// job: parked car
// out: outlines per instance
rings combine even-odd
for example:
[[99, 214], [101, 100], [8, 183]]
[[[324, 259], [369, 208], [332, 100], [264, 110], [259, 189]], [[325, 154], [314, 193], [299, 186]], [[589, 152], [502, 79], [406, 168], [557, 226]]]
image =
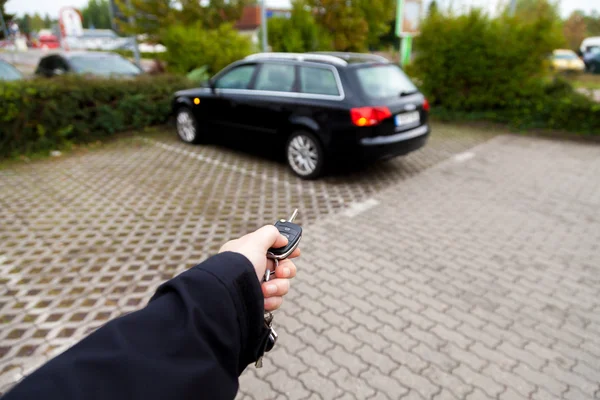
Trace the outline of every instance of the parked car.
[[554, 70], [561, 72], [582, 72], [585, 70], [585, 66], [584, 62], [580, 59], [574, 51], [566, 49], [558, 49], [553, 51], [552, 62], [552, 66]]
[[428, 122], [429, 103], [400, 68], [380, 56], [352, 53], [262, 53], [252, 55], [225, 68], [201, 88], [176, 92], [172, 103], [179, 137], [187, 143], [199, 143], [214, 135], [234, 131], [257, 140], [263, 140], [275, 151], [284, 151], [288, 165], [295, 174], [306, 179], [316, 178], [323, 173], [326, 164], [347, 161], [354, 163], [403, 155], [420, 148], [426, 143], [430, 130]]
[[141, 74], [141, 69], [131, 62], [117, 54], [106, 52], [67, 52], [63, 53], [55, 53], [41, 58], [37, 68], [35, 74], [39, 76], [51, 77], [68, 73], [108, 77], [109, 76], [133, 76]]
[[580, 46], [580, 50], [579, 51], [583, 54], [584, 54], [595, 48], [600, 49], [600, 36], [596, 36], [598, 37], [591, 37], [585, 38], [582, 42]]
[[31, 41], [31, 48], [50, 49], [57, 49], [61, 47], [59, 39], [53, 35], [50, 34], [46, 35], [40, 35], [39, 38], [35, 39]]
[[0, 81], [12, 81], [19, 80], [23, 79], [23, 75], [16, 68], [10, 64], [1, 60], [0, 61]]
[[593, 73], [600, 74], [600, 47], [593, 47], [588, 50], [584, 55], [584, 61], [587, 72]]

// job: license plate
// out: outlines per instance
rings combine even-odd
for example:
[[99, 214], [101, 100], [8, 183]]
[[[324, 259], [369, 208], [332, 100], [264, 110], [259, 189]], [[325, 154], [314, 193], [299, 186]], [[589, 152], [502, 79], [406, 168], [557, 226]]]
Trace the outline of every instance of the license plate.
[[413, 111], [415, 112], [411, 112], [399, 114], [398, 113], [395, 117], [395, 125], [398, 126], [406, 125], [410, 124], [419, 123], [420, 121], [420, 113], [417, 111]]

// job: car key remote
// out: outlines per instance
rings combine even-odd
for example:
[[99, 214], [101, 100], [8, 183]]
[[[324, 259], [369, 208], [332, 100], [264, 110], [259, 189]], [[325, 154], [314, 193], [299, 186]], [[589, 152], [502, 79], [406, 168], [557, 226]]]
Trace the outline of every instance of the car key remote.
[[279, 232], [288, 239], [288, 243], [286, 246], [279, 248], [270, 248], [267, 254], [267, 257], [272, 259], [281, 260], [285, 259], [297, 248], [302, 236], [302, 229], [299, 225], [292, 223], [298, 213], [298, 209], [295, 210], [289, 220], [281, 219], [276, 222], [275, 225]]

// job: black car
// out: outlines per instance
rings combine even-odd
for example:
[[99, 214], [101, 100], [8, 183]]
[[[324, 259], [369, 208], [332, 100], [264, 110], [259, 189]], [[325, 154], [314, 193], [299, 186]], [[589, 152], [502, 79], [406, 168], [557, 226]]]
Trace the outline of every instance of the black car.
[[12, 81], [19, 80], [23, 79], [23, 76], [15, 67], [8, 63], [0, 60], [0, 81]]
[[596, 74], [600, 74], [600, 51], [597, 51], [592, 55], [585, 59], [586, 70], [591, 73]]
[[142, 72], [141, 69], [131, 62], [117, 54], [106, 52], [67, 52], [63, 53], [55, 53], [42, 57], [34, 74], [40, 76], [51, 77], [71, 73], [104, 77], [113, 76], [121, 77], [138, 75]]
[[275, 151], [283, 151], [291, 170], [302, 178], [311, 179], [320, 175], [328, 163], [367, 161], [403, 155], [420, 148], [426, 143], [430, 130], [427, 123], [429, 103], [399, 67], [378, 56], [352, 53], [261, 53], [252, 55], [225, 68], [207, 83], [206, 87], [176, 92], [173, 102], [178, 134], [183, 141], [190, 143], [202, 142], [212, 135], [231, 132], [253, 138], [261, 137]]

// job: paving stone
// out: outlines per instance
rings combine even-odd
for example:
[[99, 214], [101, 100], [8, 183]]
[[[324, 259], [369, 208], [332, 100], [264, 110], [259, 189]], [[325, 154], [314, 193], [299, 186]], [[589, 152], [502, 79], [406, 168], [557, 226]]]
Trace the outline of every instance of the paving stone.
[[[531, 392], [531, 399], [598, 398], [600, 369], [600, 291], [599, 284], [600, 202], [600, 146], [590, 144], [508, 135], [496, 136], [466, 127], [437, 125], [426, 149], [360, 171], [309, 182], [296, 179], [280, 164], [221, 146], [187, 146], [175, 140], [175, 134], [110, 146], [76, 157], [9, 166], [0, 171], [0, 391], [6, 391], [17, 379], [110, 319], [144, 306], [158, 284], [218, 251], [223, 242], [290, 213], [291, 208], [299, 207], [304, 233], [297, 275], [288, 298], [274, 319], [281, 340], [260, 371], [249, 366], [241, 378], [240, 399], [498, 398], [517, 399]], [[372, 204], [359, 213], [344, 211], [354, 204]]]
[[371, 367], [359, 376], [363, 379], [368, 382], [369, 385], [381, 393], [385, 393], [386, 396], [392, 399], [400, 398], [409, 392], [408, 388], [400, 383], [397, 378], [392, 377], [382, 373], [373, 367]]
[[375, 390], [369, 385], [367, 381], [353, 374], [346, 368], [341, 368], [329, 376], [331, 379], [336, 382], [337, 386], [347, 391], [358, 399], [365, 399], [375, 394]]

